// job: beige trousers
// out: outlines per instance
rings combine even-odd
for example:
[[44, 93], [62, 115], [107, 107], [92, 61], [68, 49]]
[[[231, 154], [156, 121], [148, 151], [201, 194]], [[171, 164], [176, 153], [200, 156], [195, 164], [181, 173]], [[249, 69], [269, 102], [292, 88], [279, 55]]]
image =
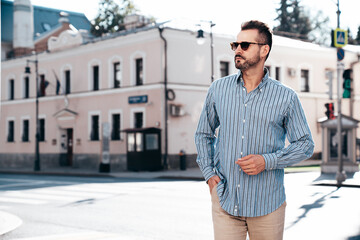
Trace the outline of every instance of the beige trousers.
[[214, 236], [215, 240], [246, 240], [247, 234], [248, 233], [251, 240], [282, 240], [283, 238], [284, 225], [285, 213], [286, 202], [279, 208], [273, 212], [267, 215], [258, 217], [236, 217], [229, 214], [221, 208], [218, 196], [216, 192], [216, 186], [212, 191], [211, 197], [212, 199], [212, 214], [214, 229]]

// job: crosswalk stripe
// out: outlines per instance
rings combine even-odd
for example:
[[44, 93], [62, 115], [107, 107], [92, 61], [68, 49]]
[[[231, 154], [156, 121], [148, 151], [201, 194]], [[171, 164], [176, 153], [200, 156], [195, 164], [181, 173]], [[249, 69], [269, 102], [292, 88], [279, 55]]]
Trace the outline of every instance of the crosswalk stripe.
[[5, 196], [10, 197], [16, 197], [28, 199], [32, 199], [47, 200], [66, 201], [77, 201], [83, 199], [83, 198], [78, 197], [62, 196], [56, 195], [58, 196], [53, 195], [49, 195], [39, 194], [28, 192], [8, 192], [10, 193], [6, 193]]
[[32, 199], [23, 199], [19, 198], [5, 197], [1, 196], [0, 198], [0, 202], [15, 203], [30, 204], [35, 205], [46, 204], [47, 202], [47, 201]]
[[71, 196], [85, 198], [104, 198], [112, 196], [114, 194], [106, 194], [94, 192], [90, 192], [72, 191], [68, 191], [72, 189], [66, 189], [62, 188], [64, 189], [39, 189], [33, 190], [33, 192], [41, 194], [55, 195], [66, 196]]
[[35, 237], [25, 238], [19, 238], [13, 240], [71, 240], [104, 240], [121, 239], [119, 235], [110, 233], [92, 232], [83, 232], [81, 233], [64, 234], [58, 235], [51, 235]]

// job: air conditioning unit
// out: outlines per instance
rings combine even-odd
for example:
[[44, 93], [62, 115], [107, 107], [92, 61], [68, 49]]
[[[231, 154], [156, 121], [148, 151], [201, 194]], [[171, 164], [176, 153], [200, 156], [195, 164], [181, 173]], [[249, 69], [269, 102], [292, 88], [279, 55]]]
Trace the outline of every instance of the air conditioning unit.
[[184, 116], [185, 114], [184, 110], [182, 106], [183, 105], [177, 104], [170, 104], [170, 115], [176, 117]]
[[294, 77], [296, 74], [296, 70], [293, 68], [289, 68], [288, 71], [289, 76]]

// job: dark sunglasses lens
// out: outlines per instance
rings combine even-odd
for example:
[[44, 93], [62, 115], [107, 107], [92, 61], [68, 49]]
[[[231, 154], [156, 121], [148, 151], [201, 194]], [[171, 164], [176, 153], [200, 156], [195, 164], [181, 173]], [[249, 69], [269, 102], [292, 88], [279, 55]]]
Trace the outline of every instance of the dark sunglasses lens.
[[239, 44], [236, 42], [232, 42], [231, 44], [231, 48], [234, 52], [236, 50]]
[[241, 45], [241, 49], [243, 50], [247, 50], [249, 47], [250, 43], [248, 42], [241, 42], [240, 45]]

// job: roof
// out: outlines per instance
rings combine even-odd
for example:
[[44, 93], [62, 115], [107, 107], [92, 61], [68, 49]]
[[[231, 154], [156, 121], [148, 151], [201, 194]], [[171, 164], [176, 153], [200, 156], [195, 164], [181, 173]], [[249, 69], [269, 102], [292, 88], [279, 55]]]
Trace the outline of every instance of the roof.
[[[87, 18], [84, 13], [80, 13], [63, 10], [43, 7], [39, 6], [33, 6], [34, 14], [34, 36], [35, 38], [37, 33], [41, 34], [55, 27], [59, 24], [60, 12], [64, 12], [68, 13], [68, 17], [69, 21], [75, 28], [80, 29], [84, 29], [90, 31], [91, 25], [90, 21]], [[1, 42], [12, 42], [13, 38], [13, 1], [1, 0]]]
[[[342, 128], [345, 129], [350, 129], [357, 128], [357, 125], [360, 121], [347, 115], [341, 114], [342, 117], [341, 118]], [[335, 119], [332, 119], [322, 118], [317, 121], [321, 124], [322, 129], [323, 128], [337, 129], [337, 124], [338, 120], [337, 115]]]

